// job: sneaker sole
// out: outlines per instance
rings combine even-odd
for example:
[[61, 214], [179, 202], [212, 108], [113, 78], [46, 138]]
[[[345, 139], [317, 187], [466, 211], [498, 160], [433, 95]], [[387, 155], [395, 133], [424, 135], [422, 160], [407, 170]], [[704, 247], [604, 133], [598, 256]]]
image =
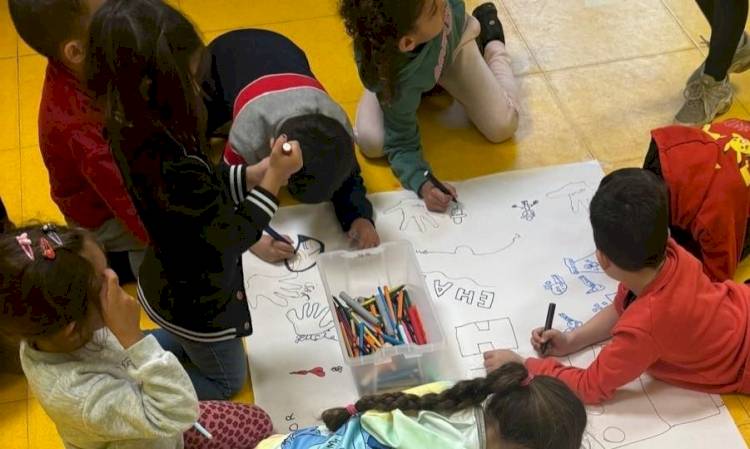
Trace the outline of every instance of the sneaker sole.
[[683, 126], [692, 127], [698, 127], [703, 126], [710, 123], [718, 117], [728, 112], [733, 102], [733, 95], [728, 99], [730, 100], [725, 101], [712, 118], [706, 122], [696, 123], [687, 123], [679, 121], [676, 116], [673, 122], [674, 124]]

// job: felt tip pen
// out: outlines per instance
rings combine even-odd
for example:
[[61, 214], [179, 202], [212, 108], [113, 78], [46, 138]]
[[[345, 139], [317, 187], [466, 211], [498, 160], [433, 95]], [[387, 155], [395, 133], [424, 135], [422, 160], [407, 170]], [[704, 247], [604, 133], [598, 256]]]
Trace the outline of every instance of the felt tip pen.
[[341, 291], [338, 297], [342, 300], [352, 309], [365, 320], [371, 324], [375, 326], [380, 324], [379, 320], [376, 318], [361, 305], [355, 300], [345, 292]]
[[287, 142], [282, 145], [282, 153], [286, 155], [291, 155], [292, 151], [292, 147], [291, 143]]
[[[264, 230], [268, 234], [275, 240], [279, 242], [285, 243], [291, 246], [293, 245], [284, 237], [272, 228], [270, 226], [266, 226]], [[294, 250], [295, 254], [296, 252], [296, 247]]]
[[440, 181], [428, 170], [423, 174], [435, 187], [443, 193], [451, 197], [453, 202], [457, 202], [457, 200], [453, 193]]
[[[551, 329], [553, 324], [554, 316], [556, 308], [556, 303], [549, 303], [548, 310], [546, 318], [544, 330], [542, 335]], [[541, 354], [544, 355], [548, 348], [549, 340], [548, 342], [543, 343], [540, 349]]]
[[196, 430], [206, 438], [209, 439], [213, 439], [213, 438], [212, 434], [207, 431], [199, 422], [195, 422], [193, 426]]

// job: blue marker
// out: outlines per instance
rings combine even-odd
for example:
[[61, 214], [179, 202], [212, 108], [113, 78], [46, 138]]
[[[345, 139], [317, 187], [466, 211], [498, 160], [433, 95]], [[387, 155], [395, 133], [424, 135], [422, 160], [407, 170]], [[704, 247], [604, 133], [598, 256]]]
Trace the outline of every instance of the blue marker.
[[[291, 243], [285, 238], [272, 228], [270, 226], [266, 226], [264, 230], [268, 234], [276, 241], [288, 244], [291, 246]], [[294, 250], [295, 254], [297, 252], [296, 247]]]

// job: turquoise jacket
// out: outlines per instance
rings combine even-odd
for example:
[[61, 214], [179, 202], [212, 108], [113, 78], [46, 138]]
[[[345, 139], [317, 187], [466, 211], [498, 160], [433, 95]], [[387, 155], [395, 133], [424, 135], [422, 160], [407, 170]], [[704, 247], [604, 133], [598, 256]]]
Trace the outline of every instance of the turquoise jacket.
[[[384, 151], [395, 174], [405, 188], [417, 192], [426, 180], [424, 172], [430, 168], [422, 156], [422, 147], [417, 116], [417, 110], [421, 102], [422, 94], [435, 87], [446, 64], [451, 61], [462, 36], [466, 19], [464, 0], [448, 0], [449, 6], [446, 10], [446, 22], [443, 33], [425, 44], [415, 52], [406, 54], [398, 76], [397, 97], [389, 104], [380, 103], [383, 111], [385, 132], [384, 141]], [[366, 86], [368, 90], [377, 94], [382, 90], [382, 86]]]

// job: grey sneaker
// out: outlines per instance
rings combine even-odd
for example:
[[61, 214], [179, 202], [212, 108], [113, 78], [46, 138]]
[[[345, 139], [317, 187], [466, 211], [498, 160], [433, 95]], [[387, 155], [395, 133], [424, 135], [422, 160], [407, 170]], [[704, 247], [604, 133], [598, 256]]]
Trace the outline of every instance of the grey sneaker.
[[687, 86], [683, 93], [686, 100], [682, 107], [675, 117], [675, 123], [687, 126], [702, 126], [712, 121], [715, 117], [724, 113], [730, 108], [733, 98], [733, 89], [731, 85], [728, 81], [728, 77], [721, 81], [716, 81], [709, 75], [701, 74], [697, 80]]
[[[731, 63], [728, 73], [741, 73], [750, 69], [750, 37], [747, 32], [744, 32], [741, 38]], [[703, 72], [705, 67], [705, 60], [691, 75], [686, 84], [690, 84], [696, 81]]]

